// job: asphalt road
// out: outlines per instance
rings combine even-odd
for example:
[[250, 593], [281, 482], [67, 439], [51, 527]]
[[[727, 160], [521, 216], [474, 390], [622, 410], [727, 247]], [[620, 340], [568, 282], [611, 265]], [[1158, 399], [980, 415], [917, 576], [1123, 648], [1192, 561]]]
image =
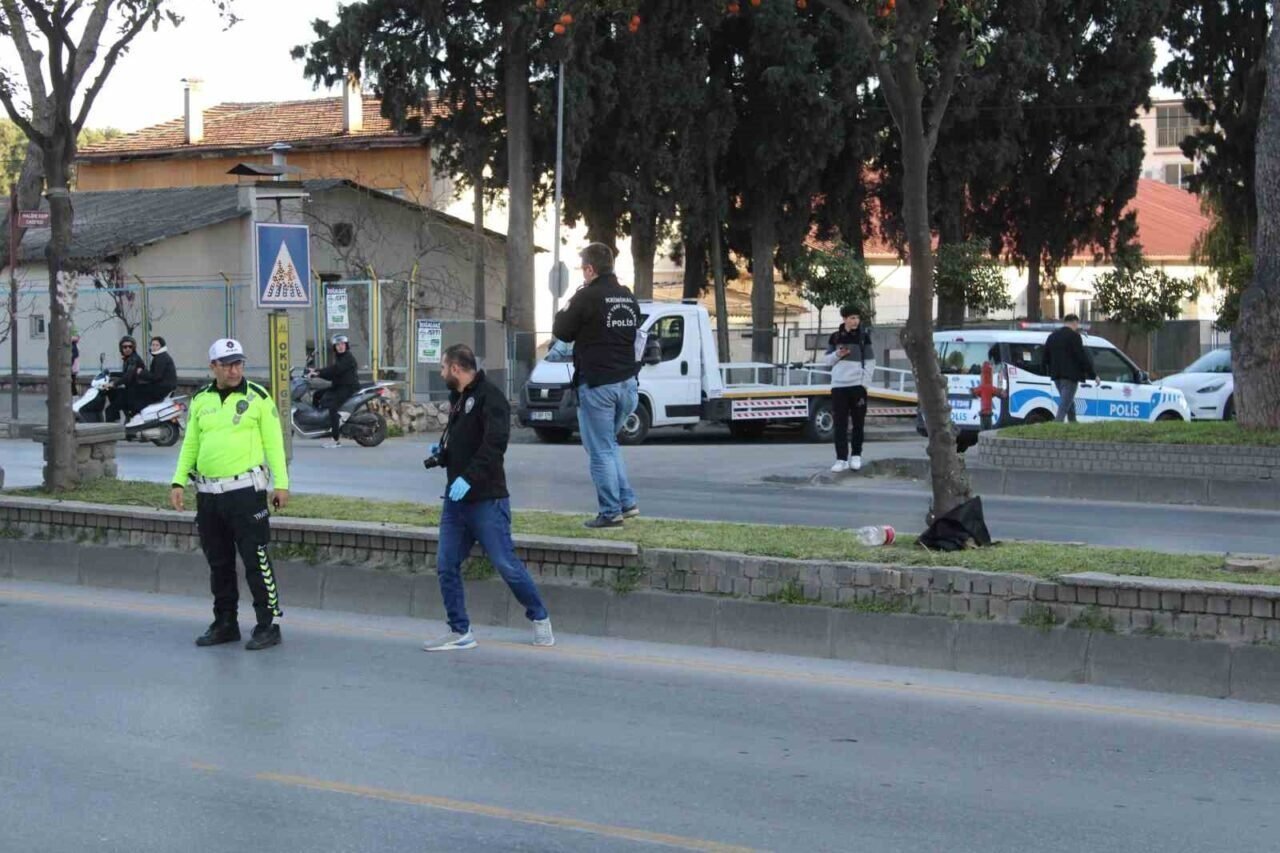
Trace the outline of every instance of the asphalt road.
[[[831, 449], [780, 435], [757, 442], [736, 442], [715, 430], [665, 432], [642, 446], [623, 450], [644, 514], [656, 517], [846, 527], [888, 523], [906, 532], [919, 532], [930, 501], [923, 484], [884, 479], [851, 478], [842, 486], [796, 486], [765, 482], [769, 477], [803, 477], [824, 471], [831, 461]], [[1172, 552], [1207, 551], [1245, 553], [1276, 553], [1280, 542], [1280, 512], [990, 496], [983, 499], [988, 525], [996, 538], [1049, 540], [1159, 549]], [[427, 437], [393, 439], [372, 450], [352, 446], [330, 451], [317, 442], [297, 442], [291, 474], [296, 491], [437, 502], [443, 490], [443, 474], [421, 469]], [[594, 513], [595, 503], [584, 452], [579, 444], [543, 445], [521, 429], [507, 455], [508, 480], [516, 508]], [[177, 450], [123, 443], [118, 450], [121, 477], [168, 482]], [[29, 441], [0, 441], [0, 462], [6, 470], [6, 486], [35, 485], [41, 481], [41, 447]], [[864, 454], [866, 459], [924, 455], [922, 440], [869, 442]]]
[[1280, 707], [567, 636], [553, 649], [533, 649], [524, 632], [484, 629], [477, 650], [428, 656], [418, 645], [433, 623], [289, 609], [283, 646], [256, 654], [231, 646], [197, 650], [191, 641], [208, 619], [207, 604], [195, 600], [0, 580], [0, 848], [17, 851], [479, 851], [784, 850], [807, 851], [1155, 852], [1275, 849], [1280, 820], [1275, 768], [1280, 761]]

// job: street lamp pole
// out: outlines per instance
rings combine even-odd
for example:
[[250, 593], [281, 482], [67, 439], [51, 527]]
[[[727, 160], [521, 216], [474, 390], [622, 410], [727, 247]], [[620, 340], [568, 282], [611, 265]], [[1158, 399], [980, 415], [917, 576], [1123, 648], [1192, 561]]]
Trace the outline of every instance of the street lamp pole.
[[[564, 92], [564, 59], [560, 58], [558, 65], [556, 145], [554, 216], [553, 277], [559, 276], [561, 240], [560, 241], [563, 171]], [[558, 312], [559, 294], [558, 289], [553, 289], [553, 315]]]

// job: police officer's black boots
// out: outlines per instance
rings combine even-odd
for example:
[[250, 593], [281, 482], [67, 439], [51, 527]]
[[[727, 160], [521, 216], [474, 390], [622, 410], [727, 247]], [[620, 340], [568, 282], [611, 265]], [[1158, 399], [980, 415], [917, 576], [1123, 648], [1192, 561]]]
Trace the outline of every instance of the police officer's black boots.
[[262, 650], [281, 643], [281, 634], [279, 626], [275, 624], [257, 624], [254, 629], [252, 637], [245, 645], [246, 650]]
[[196, 644], [202, 647], [222, 644], [239, 641], [241, 636], [237, 621], [233, 617], [227, 618], [219, 616], [214, 620], [205, 633], [196, 639]]

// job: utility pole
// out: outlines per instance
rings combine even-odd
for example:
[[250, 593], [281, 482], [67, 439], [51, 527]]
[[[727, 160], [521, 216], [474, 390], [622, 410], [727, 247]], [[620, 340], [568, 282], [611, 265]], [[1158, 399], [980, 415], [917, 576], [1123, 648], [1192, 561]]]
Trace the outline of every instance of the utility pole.
[[558, 311], [559, 300], [562, 293], [563, 283], [559, 280], [561, 267], [560, 253], [561, 245], [560, 235], [561, 221], [563, 170], [564, 95], [565, 62], [562, 57], [558, 64], [556, 146], [555, 186], [554, 193], [554, 236], [552, 281], [556, 283], [552, 286], [553, 306], [553, 317]]
[[18, 331], [17, 327], [18, 289], [16, 270], [17, 265], [19, 232], [18, 225], [18, 203], [17, 186], [16, 182], [11, 185], [9, 212], [9, 255], [10, 277], [9, 312], [9, 331], [11, 370], [11, 416], [14, 423], [18, 422], [19, 412], [18, 385]]

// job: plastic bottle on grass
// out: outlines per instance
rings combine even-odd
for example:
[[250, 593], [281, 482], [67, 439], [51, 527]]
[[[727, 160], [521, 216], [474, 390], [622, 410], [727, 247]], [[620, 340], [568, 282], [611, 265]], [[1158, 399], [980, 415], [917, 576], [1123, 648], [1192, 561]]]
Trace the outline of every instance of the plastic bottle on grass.
[[854, 532], [860, 544], [870, 547], [886, 546], [894, 543], [895, 533], [893, 526], [865, 526]]

